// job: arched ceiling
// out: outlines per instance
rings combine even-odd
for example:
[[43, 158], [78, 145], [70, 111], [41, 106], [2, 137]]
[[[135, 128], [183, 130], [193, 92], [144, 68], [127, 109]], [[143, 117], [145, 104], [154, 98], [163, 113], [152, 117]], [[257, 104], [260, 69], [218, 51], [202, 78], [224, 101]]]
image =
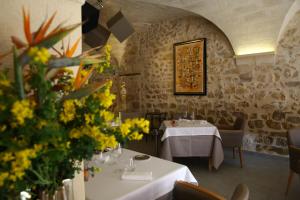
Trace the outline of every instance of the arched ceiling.
[[184, 9], [198, 14], [206, 18], [216, 24], [227, 36], [231, 42], [236, 54], [238, 55], [255, 53], [271, 51], [275, 51], [277, 38], [282, 24], [285, 17], [294, 0], [215, 0], [137, 0], [150, 3], [161, 4]]
[[[112, 16], [120, 8], [137, 29], [142, 29], [146, 25], [157, 22], [161, 20], [191, 15], [191, 13], [201, 15], [215, 24], [223, 31], [230, 41], [236, 54], [239, 55], [275, 51], [278, 35], [285, 17], [295, 0], [208, 0], [104, 0], [104, 16], [108, 17], [111, 13]], [[106, 7], [109, 7], [110, 12], [105, 13]], [[115, 12], [110, 11], [115, 10]]]
[[[103, 2], [103, 8], [101, 9], [99, 23], [105, 26], [105, 23], [120, 10], [130, 22], [133, 26], [136, 31], [143, 31], [148, 26], [152, 24], [159, 23], [160, 21], [168, 19], [168, 20], [192, 15], [196, 16], [197, 14], [177, 8], [163, 5], [159, 4], [155, 4], [134, 0], [108, 0]], [[96, 0], [87, 0], [91, 3]], [[95, 5], [95, 3], [92, 4]]]

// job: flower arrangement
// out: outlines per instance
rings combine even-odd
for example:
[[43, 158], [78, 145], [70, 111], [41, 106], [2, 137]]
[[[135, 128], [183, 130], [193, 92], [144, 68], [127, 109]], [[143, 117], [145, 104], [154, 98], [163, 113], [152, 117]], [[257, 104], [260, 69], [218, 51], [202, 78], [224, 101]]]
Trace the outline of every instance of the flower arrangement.
[[[48, 30], [55, 17], [55, 13], [34, 32], [30, 32], [30, 16], [23, 8], [24, 30], [27, 43], [12, 35], [13, 48], [9, 53], [13, 54], [14, 81], [9, 80], [6, 70], [1, 70], [0, 77], [0, 199], [15, 199], [21, 191], [29, 189], [33, 197], [37, 198], [41, 190], [51, 194], [62, 184], [62, 179], [73, 178], [76, 171], [80, 170], [79, 165], [83, 160], [91, 158], [95, 150], [103, 150], [108, 147], [114, 148], [118, 143], [130, 140], [141, 140], [144, 133], [149, 133], [149, 121], [142, 119], [127, 120], [119, 126], [112, 126], [112, 122], [118, 120], [110, 109], [116, 96], [110, 92], [112, 81], [108, 80], [98, 83], [87, 83], [93, 73], [108, 73], [113, 69], [110, 65], [110, 46], [105, 46], [99, 54], [93, 49], [78, 56], [72, 57], [79, 43], [80, 39], [61, 52], [53, 46], [78, 27], [80, 24], [64, 27], [60, 24], [51, 31]], [[80, 66], [74, 79], [68, 66]], [[52, 54], [49, 49], [53, 50]]]

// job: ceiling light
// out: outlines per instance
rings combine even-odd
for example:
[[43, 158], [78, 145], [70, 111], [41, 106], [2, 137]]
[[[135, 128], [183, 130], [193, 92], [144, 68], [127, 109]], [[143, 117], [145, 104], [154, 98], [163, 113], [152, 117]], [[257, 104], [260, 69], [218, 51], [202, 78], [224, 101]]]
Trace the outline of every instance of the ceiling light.
[[256, 47], [252, 47], [238, 48], [236, 52], [237, 57], [238, 56], [245, 55], [258, 54], [263, 53], [274, 52], [275, 50], [275, 48], [271, 46], [265, 45], [261, 45], [263, 46]]

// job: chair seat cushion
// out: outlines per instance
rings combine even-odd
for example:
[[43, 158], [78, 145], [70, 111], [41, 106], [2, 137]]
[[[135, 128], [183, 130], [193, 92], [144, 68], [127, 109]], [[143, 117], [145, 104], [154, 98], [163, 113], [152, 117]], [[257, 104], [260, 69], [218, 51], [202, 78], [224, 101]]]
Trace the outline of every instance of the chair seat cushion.
[[226, 200], [223, 197], [204, 188], [203, 187], [194, 185], [190, 183], [185, 182], [177, 181], [174, 187], [173, 194], [174, 200]]
[[243, 135], [243, 131], [229, 130], [219, 130], [222, 141], [223, 146], [226, 147], [235, 147], [242, 146]]

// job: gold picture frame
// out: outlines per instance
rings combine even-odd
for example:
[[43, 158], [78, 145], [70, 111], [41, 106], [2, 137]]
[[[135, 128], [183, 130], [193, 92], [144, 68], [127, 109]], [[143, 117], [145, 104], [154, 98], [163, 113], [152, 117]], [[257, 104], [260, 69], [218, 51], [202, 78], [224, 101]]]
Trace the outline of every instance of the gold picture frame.
[[174, 66], [174, 95], [206, 95], [207, 91], [206, 74], [206, 39], [204, 38], [199, 39], [177, 43], [173, 44]]

